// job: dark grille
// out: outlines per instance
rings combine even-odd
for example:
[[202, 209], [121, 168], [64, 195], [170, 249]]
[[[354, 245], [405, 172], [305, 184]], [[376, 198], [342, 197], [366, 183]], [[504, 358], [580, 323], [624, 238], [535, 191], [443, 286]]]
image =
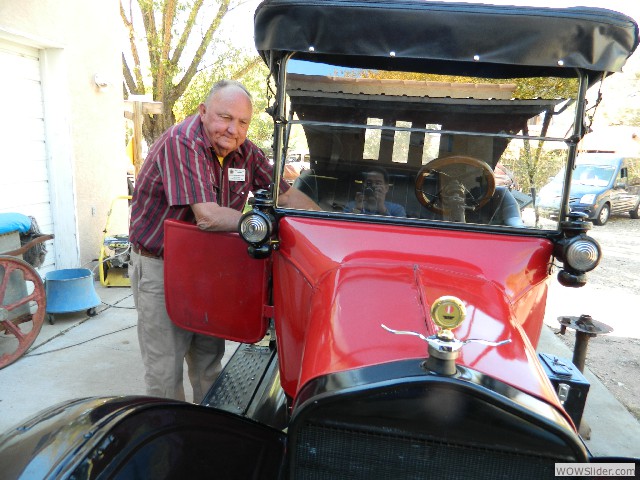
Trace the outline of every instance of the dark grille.
[[375, 433], [316, 425], [307, 425], [300, 429], [295, 448], [295, 459], [291, 477], [297, 479], [420, 479], [431, 478], [465, 480], [500, 479], [531, 479], [554, 478], [554, 464], [557, 460], [471, 446], [441, 442], [435, 439], [419, 439], [402, 437], [391, 434]]

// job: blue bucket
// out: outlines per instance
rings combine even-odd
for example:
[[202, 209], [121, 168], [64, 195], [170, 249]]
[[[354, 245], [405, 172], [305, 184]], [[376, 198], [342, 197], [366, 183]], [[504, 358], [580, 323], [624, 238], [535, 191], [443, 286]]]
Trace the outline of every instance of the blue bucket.
[[93, 309], [101, 304], [101, 300], [98, 296], [95, 290], [92, 272], [88, 269], [78, 268], [76, 269], [64, 269], [48, 272], [45, 276], [46, 306], [46, 312], [50, 314], [66, 313]]

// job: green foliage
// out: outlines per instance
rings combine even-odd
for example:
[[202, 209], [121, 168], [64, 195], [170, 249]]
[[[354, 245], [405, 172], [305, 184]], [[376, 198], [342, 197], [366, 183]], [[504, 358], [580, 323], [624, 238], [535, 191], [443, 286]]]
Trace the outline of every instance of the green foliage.
[[526, 78], [514, 79], [517, 86], [515, 94], [516, 98], [526, 99], [541, 98], [552, 99], [556, 98], [571, 99], [577, 98], [578, 86], [578, 80], [574, 78], [540, 77], [534, 78]]
[[209, 64], [204, 66], [196, 73], [183, 94], [175, 103], [174, 112], [176, 116], [176, 121], [180, 121], [188, 116], [197, 112], [198, 105], [205, 100], [213, 84], [220, 80], [234, 78], [234, 71], [243, 60], [243, 53], [228, 42], [217, 40], [213, 42], [212, 48], [216, 51], [225, 52], [225, 54], [216, 56], [210, 60]]
[[256, 57], [258, 61], [257, 66], [239, 79], [252, 94], [254, 107], [254, 115], [249, 130], [248, 137], [267, 153], [273, 150], [273, 119], [265, 111], [268, 106], [268, 97], [267, 88], [269, 71], [267, 67], [259, 57]]
[[501, 159], [502, 164], [513, 172], [518, 184], [518, 188], [523, 192], [529, 194], [533, 187], [537, 191], [548, 182], [550, 177], [556, 175], [566, 162], [567, 154], [566, 150], [551, 150], [541, 149], [538, 157], [536, 157], [537, 143], [525, 140], [518, 147], [507, 149]]
[[516, 85], [514, 98], [524, 99], [547, 98], [545, 99], [563, 98], [567, 99], [576, 98], [578, 83], [577, 78], [549, 78], [545, 77], [505, 79], [488, 78], [466, 77], [397, 71], [351, 69], [335, 72], [340, 76], [351, 78], [362, 78], [385, 79], [461, 83], [482, 84], [500, 84], [511, 83]]

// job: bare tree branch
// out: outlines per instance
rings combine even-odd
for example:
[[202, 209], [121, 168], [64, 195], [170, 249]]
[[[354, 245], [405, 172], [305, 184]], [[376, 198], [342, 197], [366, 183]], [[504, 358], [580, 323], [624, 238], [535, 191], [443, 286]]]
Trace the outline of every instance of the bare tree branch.
[[175, 87], [173, 94], [175, 100], [183, 94], [191, 80], [197, 71], [197, 68], [203, 56], [207, 49], [214, 34], [220, 26], [222, 20], [228, 11], [230, 0], [221, 0], [219, 10], [209, 26], [193, 58], [193, 59], [182, 78]]
[[[129, 33], [129, 42], [134, 64], [135, 83], [133, 80], [133, 76], [131, 76], [131, 84], [129, 87], [129, 91], [135, 93], [144, 93], [144, 82], [141, 71], [140, 64], [140, 59], [135, 39], [135, 33], [132, 20], [128, 19], [133, 17], [130, 9], [129, 16], [128, 18], [121, 0], [120, 5], [120, 12], [123, 22]], [[127, 69], [131, 74], [128, 65]], [[123, 69], [127, 65], [123, 64]], [[123, 55], [123, 63], [124, 61], [124, 53]]]
[[162, 31], [160, 39], [160, 52], [156, 69], [157, 73], [156, 78], [156, 88], [154, 94], [154, 98], [164, 99], [166, 94], [167, 84], [171, 82], [171, 74], [169, 61], [169, 52], [171, 47], [172, 35], [172, 28], [176, 12], [176, 0], [167, 0], [164, 5], [162, 17]]
[[262, 63], [262, 59], [256, 56], [256, 57], [250, 59], [244, 66], [240, 67], [237, 71], [233, 73], [233, 78], [231, 79], [237, 80], [245, 76], [252, 70]]
[[163, 30], [161, 40], [161, 59], [168, 59], [172, 41], [172, 26], [175, 19], [177, 3], [176, 0], [167, 0], [163, 13], [162, 22]]
[[122, 55], [123, 68], [123, 72], [125, 83], [129, 93], [133, 94], [137, 94], [141, 93], [137, 90], [137, 86], [127, 62], [124, 52]]
[[194, 25], [199, 12], [204, 0], [196, 0], [193, 6], [186, 23], [185, 27], [172, 56], [171, 61], [172, 64], [177, 65], [180, 59], [185, 46], [190, 35]]
[[159, 63], [158, 61], [159, 53], [158, 49], [159, 41], [155, 21], [153, 2], [152, 0], [137, 0], [141, 11], [143, 24], [145, 29], [147, 46], [152, 74], [152, 84], [153, 91], [157, 91], [157, 82], [155, 69]]
[[[544, 112], [542, 128], [540, 134], [541, 138], [546, 136], [549, 128], [552, 117], [552, 111], [547, 110]], [[543, 140], [539, 140], [536, 150], [534, 162], [534, 166], [537, 167], [542, 155], [543, 146], [544, 142]]]

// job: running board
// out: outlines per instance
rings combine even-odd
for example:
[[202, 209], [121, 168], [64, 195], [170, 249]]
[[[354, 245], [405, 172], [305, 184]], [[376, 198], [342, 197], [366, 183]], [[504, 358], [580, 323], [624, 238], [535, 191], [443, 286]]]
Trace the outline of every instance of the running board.
[[252, 402], [261, 396], [260, 392], [264, 390], [263, 380], [269, 380], [269, 373], [275, 368], [277, 373], [277, 362], [272, 361], [276, 359], [276, 351], [267, 345], [253, 344], [241, 344], [231, 358], [202, 401], [202, 405], [215, 408], [246, 417], [250, 409], [255, 410], [255, 405], [252, 409]]

